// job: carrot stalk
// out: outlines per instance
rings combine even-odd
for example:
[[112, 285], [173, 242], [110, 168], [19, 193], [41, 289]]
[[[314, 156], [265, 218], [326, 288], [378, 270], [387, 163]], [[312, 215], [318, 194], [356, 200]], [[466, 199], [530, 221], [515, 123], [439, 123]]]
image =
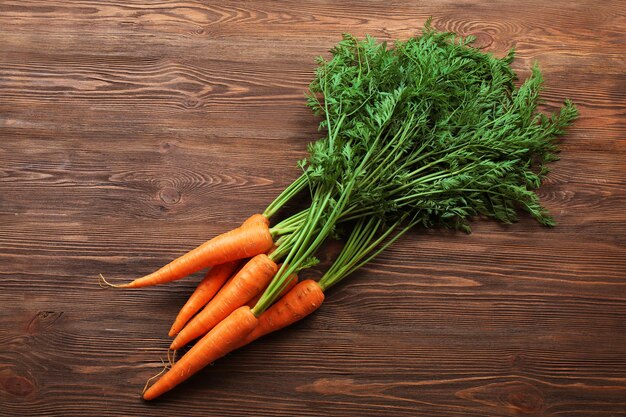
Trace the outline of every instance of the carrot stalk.
[[279, 330], [296, 322], [307, 316], [317, 310], [321, 305], [325, 299], [324, 292], [317, 282], [310, 280], [304, 280], [296, 285], [280, 299], [259, 316], [257, 326], [236, 345], [235, 350], [246, 345], [263, 336], [275, 331]]
[[242, 226], [218, 236], [208, 241], [184, 255], [180, 257], [151, 274], [119, 286], [123, 288], [136, 288], [161, 284], [179, 279], [209, 266], [213, 266], [240, 259], [254, 256], [268, 251], [274, 245], [267, 222], [260, 221], [259, 215], [254, 215], [254, 220], [248, 219]]
[[169, 332], [170, 337], [175, 336], [196, 313], [209, 302], [222, 287], [227, 280], [233, 273], [238, 265], [239, 261], [232, 261], [224, 264], [213, 266], [207, 273], [203, 280], [198, 285], [196, 289], [182, 308], [176, 318]]
[[182, 357], [154, 384], [143, 393], [144, 400], [151, 400], [161, 395], [175, 387], [206, 366], [230, 352], [239, 342], [257, 326], [258, 320], [251, 312], [250, 307], [244, 306], [235, 310], [216, 326], [197, 343]]
[[251, 259], [215, 296], [204, 309], [193, 318], [178, 334], [169, 348], [175, 351], [193, 340], [203, 335], [209, 331], [236, 309], [242, 306], [266, 288], [278, 269], [277, 264], [264, 254], [259, 254]]

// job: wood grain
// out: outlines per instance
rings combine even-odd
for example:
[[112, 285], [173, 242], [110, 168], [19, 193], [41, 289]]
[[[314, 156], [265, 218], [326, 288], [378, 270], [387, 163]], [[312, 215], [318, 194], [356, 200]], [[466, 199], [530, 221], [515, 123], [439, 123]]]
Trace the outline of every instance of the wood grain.
[[[0, 416], [323, 416], [626, 416], [626, 84], [624, 50], [626, 6], [623, 2], [509, 0], [495, 3], [472, 0], [389, 2], [185, 1], [1, 0], [0, 13]], [[138, 398], [145, 380], [160, 370], [171, 320], [200, 277], [145, 291], [105, 291], [96, 286], [98, 272], [117, 281], [143, 275], [263, 207], [298, 174], [294, 163], [305, 155], [305, 144], [318, 136], [315, 120], [303, 99], [317, 55], [324, 55], [344, 32], [390, 40], [413, 35], [430, 15], [436, 28], [476, 35], [478, 45], [500, 56], [513, 46], [519, 55], [513, 65], [523, 79], [536, 60], [546, 76], [545, 110], [553, 109], [568, 96], [579, 106], [581, 117], [564, 140], [561, 156], [539, 194], [560, 225], [548, 231], [525, 218], [511, 227], [477, 220], [472, 235], [433, 231], [410, 235], [330, 293], [323, 308], [303, 322], [230, 355], [161, 400], [148, 405]]]

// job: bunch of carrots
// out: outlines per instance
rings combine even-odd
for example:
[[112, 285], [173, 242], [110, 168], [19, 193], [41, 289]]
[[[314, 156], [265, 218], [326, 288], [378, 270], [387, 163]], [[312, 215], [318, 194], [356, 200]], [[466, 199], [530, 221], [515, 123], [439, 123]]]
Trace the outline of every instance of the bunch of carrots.
[[169, 336], [176, 337], [169, 348], [173, 350], [179, 349], [200, 336], [205, 336], [176, 363], [168, 373], [143, 394], [144, 399], [150, 400], [168, 391], [202, 368], [233, 350], [245, 345], [269, 333], [282, 328], [309, 314], [321, 305], [325, 295], [315, 281], [308, 280], [297, 283], [297, 276], [292, 276], [280, 300], [257, 318], [251, 311], [261, 293], [278, 270], [277, 264], [267, 254], [274, 246], [267, 218], [261, 214], [254, 214], [239, 227], [212, 239], [153, 273], [126, 284], [112, 286], [119, 288], [140, 288], [167, 283], [184, 277], [207, 267], [211, 267], [181, 310], [171, 327]]
[[[537, 111], [542, 80], [538, 67], [520, 87], [515, 86], [516, 75], [512, 70], [513, 52], [500, 59], [470, 46], [473, 38], [438, 32], [427, 23], [421, 35], [388, 47], [368, 36], [362, 41], [348, 35], [331, 50], [332, 60], [319, 59], [315, 78], [309, 88], [308, 104], [322, 119], [319, 129], [326, 134], [308, 146], [309, 157], [299, 163], [303, 173], [260, 214], [253, 214], [237, 228], [213, 238], [151, 274], [123, 285], [108, 285], [120, 288], [140, 288], [172, 282], [204, 269], [210, 268], [172, 324], [169, 336], [174, 338], [169, 348], [174, 351], [198, 341], [142, 394], [147, 401], [166, 393], [215, 360], [267, 334], [290, 325], [319, 309], [325, 298], [325, 292], [364, 265], [408, 231], [420, 227], [448, 227], [470, 232], [468, 219], [479, 216], [507, 223], [516, 221], [518, 211], [525, 211], [547, 227], [555, 224], [534, 193], [548, 171], [545, 164], [555, 159], [556, 139], [577, 116], [576, 108], [568, 100], [558, 113], [547, 116]], [[298, 280], [298, 273], [317, 264], [315, 255], [329, 238], [341, 238], [345, 241], [341, 252], [319, 280]], [[274, 217], [291, 201], [307, 192], [310, 200], [306, 208], [277, 222]]]

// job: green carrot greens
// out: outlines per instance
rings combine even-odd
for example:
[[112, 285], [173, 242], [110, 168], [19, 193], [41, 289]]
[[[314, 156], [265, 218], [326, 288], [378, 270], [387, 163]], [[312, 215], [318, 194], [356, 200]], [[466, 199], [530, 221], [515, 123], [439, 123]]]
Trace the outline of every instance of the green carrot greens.
[[[483, 216], [507, 223], [517, 221], [519, 211], [525, 211], [542, 224], [550, 226], [554, 223], [534, 192], [547, 172], [546, 163], [554, 160], [558, 149], [554, 141], [577, 116], [576, 108], [567, 100], [558, 113], [547, 116], [537, 111], [542, 80], [538, 66], [533, 66], [531, 76], [517, 88], [511, 64], [515, 56], [512, 51], [501, 59], [471, 46], [473, 38], [438, 32], [427, 24], [421, 35], [388, 46], [370, 37], [359, 40], [347, 34], [332, 51], [331, 60], [319, 58], [315, 78], [310, 85], [308, 104], [321, 119], [320, 128], [326, 135], [308, 146], [309, 157], [299, 163], [304, 173], [264, 213], [270, 216], [306, 186], [310, 189], [311, 203], [308, 208], [277, 224], [272, 230], [280, 245], [271, 258], [283, 260], [283, 265], [253, 310], [257, 316], [272, 304], [288, 282], [289, 275], [312, 264], [312, 257], [328, 237], [356, 221], [360, 235], [347, 242], [351, 259], [361, 259], [373, 250], [370, 245], [403, 223], [428, 227], [446, 227], [469, 231], [469, 218]], [[333, 268], [349, 271], [340, 255]]]

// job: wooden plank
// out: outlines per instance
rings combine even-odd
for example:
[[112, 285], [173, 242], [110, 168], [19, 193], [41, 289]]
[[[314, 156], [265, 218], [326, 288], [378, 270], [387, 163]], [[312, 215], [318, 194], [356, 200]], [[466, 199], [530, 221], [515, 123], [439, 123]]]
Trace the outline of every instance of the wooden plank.
[[[626, 7], [622, 2], [509, 1], [339, 2], [235, 1], [220, 5], [205, 1], [7, 0], [0, 2], [0, 416], [188, 416], [381, 416], [611, 416], [626, 415], [626, 178], [624, 42]], [[168, 343], [166, 333], [175, 314], [200, 277], [145, 291], [104, 291], [97, 286], [97, 273], [119, 281], [149, 272], [215, 234], [237, 225], [246, 216], [265, 207], [299, 173], [294, 162], [306, 155], [305, 144], [320, 135], [303, 98], [318, 55], [324, 55], [345, 31], [389, 40], [411, 36], [431, 14], [436, 28], [476, 35], [478, 44], [500, 56], [513, 46], [519, 55], [513, 65], [523, 79], [536, 60], [546, 76], [545, 110], [552, 110], [568, 96], [579, 106], [581, 117], [563, 141], [563, 153], [539, 194], [560, 225], [548, 231], [525, 218], [511, 227], [477, 220], [473, 235], [434, 231], [412, 234], [329, 293], [326, 304], [313, 317], [228, 356], [161, 400], [149, 405], [138, 398], [146, 379], [159, 371]], [[329, 262], [336, 246], [322, 256], [323, 266]], [[306, 274], [319, 277], [320, 268]]]

